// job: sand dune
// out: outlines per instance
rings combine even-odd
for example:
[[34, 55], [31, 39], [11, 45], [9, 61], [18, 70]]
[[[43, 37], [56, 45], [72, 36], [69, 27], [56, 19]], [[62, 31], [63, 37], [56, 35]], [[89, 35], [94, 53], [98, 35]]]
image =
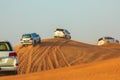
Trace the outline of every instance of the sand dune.
[[113, 58], [115, 59], [111, 59], [103, 61], [97, 62], [89, 63], [85, 65], [80, 65], [71, 67], [61, 68], [53, 70], [51, 70], [40, 72], [28, 74], [15, 76], [3, 77], [0, 78], [0, 80], [120, 80], [120, 58]]
[[[34, 46], [25, 46], [27, 47], [16, 46], [16, 48], [15, 49], [18, 55], [19, 59], [19, 74], [35, 72], [43, 71], [48, 70], [64, 67], [72, 66], [75, 65], [88, 63], [97, 61], [104, 60], [111, 58], [118, 57], [120, 56], [119, 51], [116, 49], [114, 49], [96, 46], [94, 45], [90, 45], [83, 43], [70, 40], [58, 39], [47, 39], [42, 41], [42, 44]], [[120, 47], [117, 48], [120, 49]]]
[[[120, 73], [120, 68], [119, 70], [120, 65], [118, 62], [120, 59], [120, 45], [113, 44], [109, 45], [101, 46], [87, 44], [71, 40], [57, 39], [44, 39], [46, 40], [42, 40], [42, 43], [35, 46], [29, 46], [21, 47], [21, 45], [15, 46], [15, 50], [17, 53], [19, 60], [19, 66], [18, 73], [23, 75], [14, 76], [15, 80], [18, 79], [19, 76], [20, 80], [26, 79], [28, 80], [32, 79], [33, 80], [37, 79], [50, 80], [81, 80], [79, 79], [85, 80], [117, 80], [117, 77], [119, 79], [118, 73], [119, 75]], [[7, 80], [7, 78], [7, 77], [3, 77], [5, 78], [0, 78], [0, 80], [3, 79]], [[103, 79], [104, 75], [105, 77], [109, 77], [109, 79]], [[102, 79], [97, 79], [95, 78], [99, 77]], [[12, 77], [8, 77], [8, 78], [11, 78], [12, 80]], [[87, 77], [88, 75], [88, 79]], [[111, 75], [111, 79], [110, 78]]]

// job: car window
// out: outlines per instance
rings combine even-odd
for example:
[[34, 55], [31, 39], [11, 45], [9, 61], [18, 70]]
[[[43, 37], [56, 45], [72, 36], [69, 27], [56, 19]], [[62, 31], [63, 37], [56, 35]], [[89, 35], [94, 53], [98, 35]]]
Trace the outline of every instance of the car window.
[[70, 32], [66, 30], [65, 30], [69, 35], [70, 33]]
[[104, 40], [102, 39], [104, 38], [100, 38], [100, 39], [97, 40], [99, 41]]
[[115, 38], [109, 37], [105, 37], [105, 39], [113, 39]]
[[25, 34], [21, 37], [24, 38], [30, 38], [32, 36], [29, 34]]
[[65, 31], [62, 29], [56, 29], [56, 31]]
[[32, 35], [33, 37], [37, 37], [37, 36], [34, 32]]
[[38, 33], [37, 35], [36, 33], [36, 37], [39, 37]]
[[0, 42], [0, 51], [12, 51], [12, 49], [11, 45], [7, 42]]

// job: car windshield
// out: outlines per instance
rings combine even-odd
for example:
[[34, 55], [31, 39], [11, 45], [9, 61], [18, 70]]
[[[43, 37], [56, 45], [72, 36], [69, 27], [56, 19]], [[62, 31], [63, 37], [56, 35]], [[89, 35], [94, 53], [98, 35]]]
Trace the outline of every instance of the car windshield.
[[0, 42], [0, 51], [12, 51], [12, 48], [8, 42]]
[[30, 38], [32, 36], [29, 34], [25, 34], [21, 37], [24, 38]]

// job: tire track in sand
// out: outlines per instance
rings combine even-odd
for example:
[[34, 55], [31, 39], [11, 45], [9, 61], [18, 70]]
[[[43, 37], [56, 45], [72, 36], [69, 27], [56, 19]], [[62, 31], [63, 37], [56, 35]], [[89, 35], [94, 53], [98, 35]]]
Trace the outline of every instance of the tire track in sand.
[[[58, 43], [58, 40], [56, 40], [54, 43], [50, 44], [45, 43], [45, 44], [50, 45], [45, 47], [45, 46], [43, 50], [38, 53], [41, 54], [39, 57], [39, 58], [36, 58], [37, 60], [34, 62], [33, 66], [36, 66], [37, 69], [36, 69], [37, 71], [45, 70], [46, 67], [45, 66], [46, 66], [46, 60], [45, 59], [46, 57], [49, 54], [49, 50], [51, 50]], [[32, 71], [34, 71], [33, 69]], [[42, 68], [43, 65], [43, 68]], [[38, 56], [37, 57], [38, 57]], [[34, 57], [35, 58], [35, 57]], [[36, 65], [37, 65], [37, 66]]]
[[60, 48], [61, 47], [64, 45], [67, 45], [65, 44], [69, 42], [69, 40], [63, 40], [65, 39], [61, 40], [62, 42], [58, 45], [56, 46], [54, 51], [55, 51], [56, 54], [54, 54], [55, 58], [56, 56], [60, 57], [60, 59], [62, 60], [55, 59], [57, 60], [55, 60], [57, 64], [60, 63], [61, 60], [65, 61], [64, 62], [64, 63], [57, 65], [58, 67], [60, 65], [62, 67], [63, 64], [66, 64], [63, 66], [71, 66], [68, 61], [67, 61], [65, 56], [64, 55], [64, 54]]
[[[69, 42], [69, 40], [59, 39], [51, 39], [53, 40], [45, 41], [39, 45], [33, 46], [29, 46], [19, 49], [21, 50], [16, 50], [20, 53], [18, 53], [19, 57], [19, 62], [20, 60], [19, 67], [19, 74], [21, 74], [35, 72], [46, 70], [55, 69], [55, 68], [64, 67], [61, 65], [65, 64], [65, 66], [70, 66], [70, 65], [66, 59], [66, 57], [65, 57], [63, 52], [61, 51], [60, 47], [64, 45], [68, 42]], [[63, 64], [60, 62], [61, 60], [63, 63]]]
[[25, 49], [23, 54], [19, 54], [23, 57], [19, 58], [19, 63], [20, 61], [19, 65], [19, 69], [18, 72], [19, 74], [28, 72], [29, 66], [31, 62], [31, 54], [32, 56], [31, 50], [34, 48], [32, 46], [28, 46], [24, 48], [27, 48]]

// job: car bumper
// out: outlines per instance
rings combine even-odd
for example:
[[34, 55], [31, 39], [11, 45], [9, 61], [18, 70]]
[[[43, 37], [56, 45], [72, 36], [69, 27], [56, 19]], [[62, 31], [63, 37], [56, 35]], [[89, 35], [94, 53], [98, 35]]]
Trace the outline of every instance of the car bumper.
[[33, 41], [27, 41], [29, 42], [21, 41], [21, 44], [33, 44]]
[[58, 37], [63, 38], [66, 36], [62, 35], [56, 35], [53, 37]]
[[0, 71], [17, 71], [18, 67], [17, 66], [15, 67], [0, 67]]

